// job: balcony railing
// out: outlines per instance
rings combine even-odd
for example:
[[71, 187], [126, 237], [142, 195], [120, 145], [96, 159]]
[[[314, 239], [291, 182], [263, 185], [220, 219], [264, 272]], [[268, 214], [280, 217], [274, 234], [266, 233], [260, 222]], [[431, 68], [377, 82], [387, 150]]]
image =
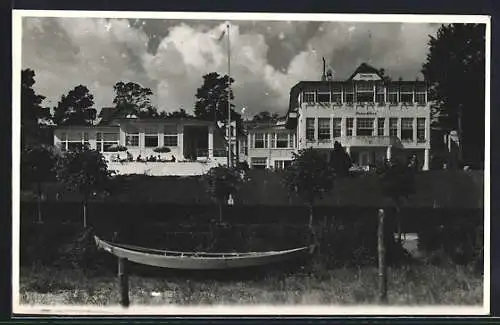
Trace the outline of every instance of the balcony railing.
[[338, 137], [328, 140], [306, 140], [306, 146], [321, 146], [319, 147], [329, 146], [336, 141], [348, 146], [395, 146], [393, 147], [401, 146], [401, 141], [398, 137], [392, 136], [348, 136], [344, 137]]

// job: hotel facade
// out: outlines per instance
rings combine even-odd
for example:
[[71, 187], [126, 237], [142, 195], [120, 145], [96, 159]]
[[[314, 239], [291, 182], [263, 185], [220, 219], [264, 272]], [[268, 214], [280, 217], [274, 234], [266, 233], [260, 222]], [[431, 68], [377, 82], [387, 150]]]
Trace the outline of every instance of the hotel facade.
[[429, 170], [430, 154], [430, 127], [431, 111], [426, 83], [419, 81], [390, 81], [385, 79], [378, 70], [366, 64], [361, 64], [346, 81], [333, 80], [324, 74], [321, 81], [302, 81], [293, 86], [290, 92], [290, 100], [284, 123], [280, 121], [275, 125], [260, 129], [249, 129], [248, 135], [249, 153], [248, 161], [251, 166], [261, 166], [276, 167], [287, 165], [292, 158], [292, 152], [307, 148], [313, 148], [323, 151], [328, 159], [335, 142], [340, 142], [351, 157], [354, 165], [363, 168], [394, 157], [403, 159], [411, 155], [416, 155], [419, 167], [424, 170]]
[[[257, 123], [245, 122], [244, 132], [232, 132], [234, 162], [247, 162], [251, 168], [285, 168], [292, 162], [294, 152], [307, 148], [319, 149], [329, 159], [335, 143], [339, 141], [351, 157], [354, 166], [364, 168], [395, 157], [404, 159], [415, 154], [419, 167], [423, 170], [429, 169], [431, 143], [430, 138], [431, 131], [430, 127], [431, 111], [426, 83], [421, 81], [389, 81], [378, 70], [366, 64], [361, 64], [347, 80], [334, 80], [324, 71], [320, 81], [301, 81], [291, 88], [289, 105], [284, 117], [278, 120]], [[154, 175], [187, 174], [201, 174], [213, 166], [227, 164], [227, 150], [228, 134], [212, 122], [193, 119], [141, 119], [129, 116], [122, 116], [112, 112], [109, 117], [105, 118], [96, 126], [82, 127], [57, 127], [54, 133], [54, 143], [64, 150], [70, 150], [73, 145], [86, 143], [92, 148], [102, 152], [114, 170], [121, 174], [144, 173]], [[135, 158], [139, 155], [144, 158], [154, 156], [171, 163], [152, 162], [140, 163]], [[125, 146], [133, 161], [126, 160], [125, 152], [109, 152], [113, 146]], [[158, 153], [154, 148], [169, 147], [170, 153]], [[172, 157], [176, 158], [173, 164]]]

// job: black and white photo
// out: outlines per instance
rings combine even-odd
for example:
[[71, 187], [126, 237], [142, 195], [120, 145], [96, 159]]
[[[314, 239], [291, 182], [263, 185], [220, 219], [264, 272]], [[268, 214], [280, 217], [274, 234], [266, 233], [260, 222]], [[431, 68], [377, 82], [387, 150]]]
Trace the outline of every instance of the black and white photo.
[[490, 21], [487, 16], [455, 16], [312, 14], [176, 13], [55, 11], [43, 12], [18, 10], [13, 15], [13, 257], [13, 313], [86, 314], [298, 314], [309, 315], [370, 314], [487, 314], [489, 310], [489, 109]]

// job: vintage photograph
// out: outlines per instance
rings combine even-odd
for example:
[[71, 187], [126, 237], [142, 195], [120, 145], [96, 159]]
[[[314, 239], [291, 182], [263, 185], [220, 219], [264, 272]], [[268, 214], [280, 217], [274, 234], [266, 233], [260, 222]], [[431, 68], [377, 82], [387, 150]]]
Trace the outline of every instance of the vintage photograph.
[[413, 16], [209, 13], [51, 12], [18, 11], [14, 12], [13, 183], [13, 312], [92, 313], [229, 313], [278, 314], [399, 313], [452, 313], [483, 314], [489, 311], [489, 217], [489, 146], [489, 79], [490, 19], [485, 16]]

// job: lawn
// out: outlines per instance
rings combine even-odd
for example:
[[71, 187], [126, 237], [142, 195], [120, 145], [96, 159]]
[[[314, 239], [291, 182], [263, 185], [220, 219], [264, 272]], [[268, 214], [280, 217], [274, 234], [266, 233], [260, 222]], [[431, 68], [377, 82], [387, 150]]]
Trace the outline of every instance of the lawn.
[[[205, 272], [190, 274], [160, 270], [149, 272], [134, 272], [133, 266], [130, 278], [130, 297], [132, 305], [212, 305], [217, 304], [248, 305], [257, 304], [290, 305], [296, 304], [307, 305], [348, 305], [373, 304], [377, 302], [377, 268], [371, 267], [326, 269], [314, 261], [291, 271], [272, 269], [261, 272], [231, 271], [229, 277], [220, 272], [212, 274]], [[388, 269], [389, 305], [481, 305], [483, 294], [483, 279], [481, 275], [461, 266], [437, 266], [421, 264]], [[118, 279], [113, 273], [88, 275], [80, 270], [58, 269], [42, 267], [24, 268], [20, 269], [20, 303], [31, 305], [84, 305], [107, 306], [117, 305], [119, 301]]]

